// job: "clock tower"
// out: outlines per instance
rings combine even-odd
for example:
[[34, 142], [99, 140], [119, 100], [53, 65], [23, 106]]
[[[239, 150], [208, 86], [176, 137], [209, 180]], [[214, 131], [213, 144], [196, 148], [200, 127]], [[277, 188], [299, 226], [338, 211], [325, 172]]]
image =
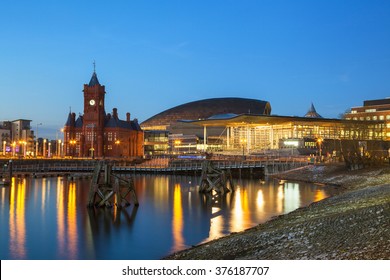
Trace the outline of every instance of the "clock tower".
[[83, 131], [84, 139], [80, 140], [84, 142], [82, 146], [85, 147], [86, 150], [81, 153], [88, 154], [93, 157], [95, 156], [100, 157], [103, 155], [104, 126], [106, 113], [105, 112], [105, 86], [100, 85], [95, 71], [94, 71], [89, 84], [84, 84], [84, 106], [83, 127]]
[[119, 116], [117, 108], [113, 108], [112, 113], [106, 113], [105, 108], [105, 86], [100, 84], [95, 69], [88, 84], [84, 84], [83, 92], [84, 102], [84, 109], [83, 114], [80, 114], [76, 120], [76, 113], [70, 111], [64, 127], [64, 154], [67, 156], [87, 158], [123, 158], [132, 159], [143, 156], [143, 149], [144, 135], [142, 130], [136, 119], [130, 120], [130, 112], [126, 113], [126, 120], [121, 120]]

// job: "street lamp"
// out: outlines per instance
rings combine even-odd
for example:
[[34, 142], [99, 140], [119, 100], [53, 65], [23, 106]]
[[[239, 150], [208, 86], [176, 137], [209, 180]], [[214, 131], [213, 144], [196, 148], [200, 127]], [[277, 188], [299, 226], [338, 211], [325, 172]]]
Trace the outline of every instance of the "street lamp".
[[12, 144], [12, 148], [13, 146], [12, 151], [12, 156], [14, 157], [15, 156], [16, 148], [16, 144], [15, 140]]
[[26, 156], [26, 150], [27, 142], [25, 141], [19, 141], [20, 144], [23, 145], [23, 155], [25, 159]]
[[50, 159], [51, 155], [51, 142], [49, 142], [48, 145], [48, 156]]
[[60, 149], [62, 140], [62, 136], [58, 137], [58, 133], [63, 133], [64, 131], [64, 129], [62, 128], [58, 130], [56, 130], [56, 156], [59, 157], [61, 156], [61, 151]]
[[60, 139], [59, 138], [56, 145], [56, 149], [57, 157], [61, 157], [61, 146], [62, 140]]
[[46, 144], [47, 140], [45, 138], [43, 141], [43, 157], [46, 158]]
[[323, 139], [322, 138], [318, 138], [317, 141], [319, 148], [319, 156], [321, 160], [322, 152], [322, 145]]
[[72, 139], [69, 141], [69, 142], [71, 146], [71, 152], [72, 158], [74, 156], [75, 152], [75, 150], [76, 140]]
[[39, 148], [38, 133], [38, 126], [43, 124], [41, 123], [39, 123], [35, 126], [37, 126], [36, 133], [36, 151], [35, 156], [38, 157]]

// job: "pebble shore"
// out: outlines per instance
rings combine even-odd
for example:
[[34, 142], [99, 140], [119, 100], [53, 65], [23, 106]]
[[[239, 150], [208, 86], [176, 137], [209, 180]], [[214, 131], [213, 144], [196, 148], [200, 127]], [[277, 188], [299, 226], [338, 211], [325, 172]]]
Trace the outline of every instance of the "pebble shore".
[[331, 165], [312, 165], [277, 175], [281, 179], [305, 181], [339, 186], [342, 191], [338, 195], [316, 202], [287, 214], [276, 217], [269, 221], [240, 233], [236, 233], [170, 255], [165, 259], [240, 259], [309, 260], [354, 259], [369, 260], [390, 259], [390, 167], [386, 166], [374, 167], [361, 170], [347, 171], [344, 165], [333, 164]]

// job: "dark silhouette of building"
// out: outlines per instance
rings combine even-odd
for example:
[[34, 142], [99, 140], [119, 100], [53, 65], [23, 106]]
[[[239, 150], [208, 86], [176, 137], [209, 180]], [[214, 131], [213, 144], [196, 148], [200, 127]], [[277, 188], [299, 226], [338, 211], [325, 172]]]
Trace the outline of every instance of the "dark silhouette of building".
[[64, 128], [64, 151], [66, 156], [91, 157], [96, 157], [100, 158], [105, 157], [138, 157], [143, 156], [143, 132], [138, 123], [137, 119], [130, 120], [130, 113], [126, 113], [126, 120], [119, 119], [118, 113], [116, 108], [114, 108], [112, 114], [106, 114], [105, 107], [105, 86], [100, 84], [95, 71], [94, 71], [89, 84], [84, 84], [84, 114], [77, 117], [75, 113], [70, 112]]

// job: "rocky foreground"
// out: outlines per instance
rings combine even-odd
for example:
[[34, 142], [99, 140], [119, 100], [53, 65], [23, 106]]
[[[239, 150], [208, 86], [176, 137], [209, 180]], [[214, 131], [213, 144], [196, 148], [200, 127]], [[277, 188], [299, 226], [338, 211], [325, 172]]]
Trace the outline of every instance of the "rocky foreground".
[[390, 167], [385, 166], [353, 171], [349, 171], [342, 165], [311, 165], [279, 175], [280, 178], [338, 185], [342, 190], [341, 194], [328, 198], [292, 212], [275, 218], [265, 223], [240, 233], [236, 233], [171, 255], [166, 259], [296, 259], [390, 259]]

